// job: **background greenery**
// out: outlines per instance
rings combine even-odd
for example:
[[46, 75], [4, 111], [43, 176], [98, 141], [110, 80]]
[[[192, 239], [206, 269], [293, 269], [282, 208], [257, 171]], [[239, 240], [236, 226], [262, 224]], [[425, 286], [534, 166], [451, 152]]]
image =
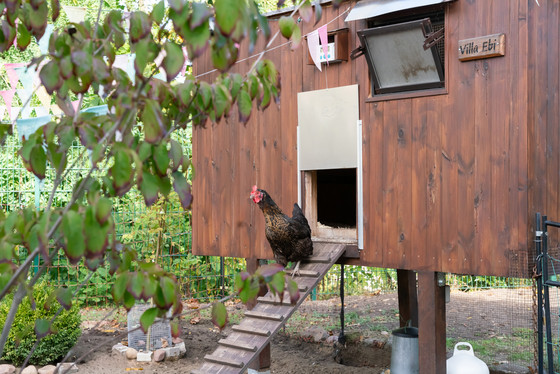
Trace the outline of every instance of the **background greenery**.
[[[33, 330], [35, 323], [38, 319], [50, 320], [57, 312], [61, 305], [54, 299], [55, 291], [53, 287], [48, 286], [47, 282], [43, 282], [36, 285], [33, 292], [33, 301], [25, 297], [16, 315], [4, 352], [3, 359], [18, 365], [22, 364], [35, 344], [37, 338]], [[64, 357], [77, 341], [81, 334], [80, 323], [79, 305], [75, 304], [68, 310], [63, 310], [55, 320], [51, 328], [54, 333], [46, 336], [40, 341], [35, 351], [30, 357], [29, 364], [42, 365], [53, 363]], [[12, 302], [12, 294], [0, 301], [0, 325], [3, 325]]]

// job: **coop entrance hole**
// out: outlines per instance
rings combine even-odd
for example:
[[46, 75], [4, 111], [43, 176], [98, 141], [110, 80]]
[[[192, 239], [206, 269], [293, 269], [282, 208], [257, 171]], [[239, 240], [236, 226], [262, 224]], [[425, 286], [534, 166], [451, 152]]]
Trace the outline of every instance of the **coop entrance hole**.
[[356, 230], [357, 224], [357, 178], [356, 167], [346, 169], [327, 169], [304, 172], [305, 186], [305, 213], [311, 227], [313, 236], [318, 238], [348, 242], [354, 242], [357, 238]]
[[317, 171], [317, 220], [321, 224], [335, 228], [356, 228], [356, 169], [336, 169], [334, 170], [321, 170]]

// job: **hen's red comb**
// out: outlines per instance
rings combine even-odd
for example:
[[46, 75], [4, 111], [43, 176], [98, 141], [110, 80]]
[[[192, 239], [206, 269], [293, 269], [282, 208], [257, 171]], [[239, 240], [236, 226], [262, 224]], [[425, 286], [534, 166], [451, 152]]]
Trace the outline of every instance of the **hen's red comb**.
[[252, 193], [258, 192], [257, 191], [257, 185], [254, 185], [252, 189]]

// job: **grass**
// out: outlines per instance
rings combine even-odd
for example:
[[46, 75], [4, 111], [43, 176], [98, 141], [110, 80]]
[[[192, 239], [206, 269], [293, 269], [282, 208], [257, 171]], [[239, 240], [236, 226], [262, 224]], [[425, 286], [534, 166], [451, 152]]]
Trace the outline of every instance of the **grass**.
[[[533, 352], [526, 349], [532, 345], [533, 333], [531, 329], [515, 328], [511, 336], [499, 336], [483, 339], [469, 341], [473, 348], [475, 356], [479, 358], [488, 364], [502, 361], [519, 362], [521, 361], [527, 363], [527, 365], [531, 364], [533, 360]], [[453, 351], [455, 344], [461, 340], [457, 338], [447, 338], [446, 344], [448, 350]]]

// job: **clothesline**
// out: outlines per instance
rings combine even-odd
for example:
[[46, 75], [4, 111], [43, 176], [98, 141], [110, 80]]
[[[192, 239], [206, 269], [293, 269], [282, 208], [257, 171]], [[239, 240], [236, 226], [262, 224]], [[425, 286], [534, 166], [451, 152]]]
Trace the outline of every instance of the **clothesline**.
[[[349, 6], [348, 8], [336, 17], [328, 22], [326, 24], [321, 26], [327, 26], [332, 23], [345, 14], [351, 9]], [[284, 43], [266, 50], [265, 53], [273, 51], [279, 48], [281, 48], [292, 43], [293, 42], [289, 41]], [[237, 61], [236, 62], [235, 64], [237, 64], [254, 58], [259, 56], [262, 52], [258, 52], [250, 56]], [[199, 74], [194, 77], [198, 78], [215, 72], [219, 69], [215, 69]], [[305, 37], [312, 33], [309, 33], [302, 36]]]

